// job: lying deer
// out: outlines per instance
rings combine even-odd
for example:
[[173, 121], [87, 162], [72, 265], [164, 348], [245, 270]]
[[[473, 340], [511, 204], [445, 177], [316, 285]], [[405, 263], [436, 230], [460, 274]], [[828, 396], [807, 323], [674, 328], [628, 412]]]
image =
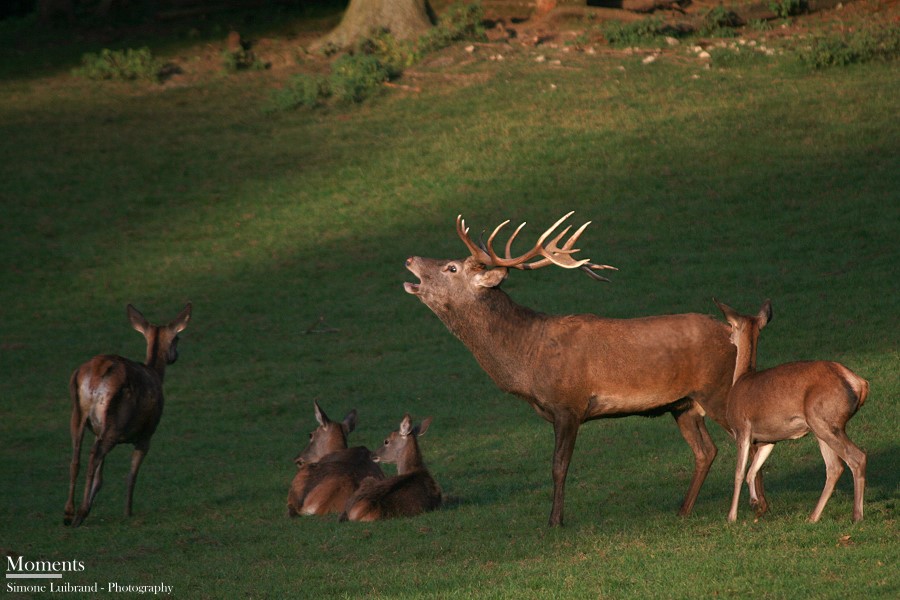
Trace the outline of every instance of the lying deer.
[[383, 479], [384, 475], [379, 466], [373, 462], [370, 451], [364, 447], [348, 448], [347, 435], [355, 429], [358, 414], [352, 409], [341, 422], [332, 422], [318, 404], [314, 402], [315, 415], [319, 426], [311, 433], [308, 445], [295, 459], [298, 471], [292, 482], [287, 500], [289, 516], [306, 515], [320, 515], [342, 512], [347, 501], [365, 478]]
[[432, 418], [425, 418], [420, 425], [413, 426], [408, 413], [401, 422], [399, 430], [391, 433], [380, 448], [372, 454], [374, 461], [397, 464], [397, 475], [383, 480], [366, 479], [348, 502], [340, 520], [371, 521], [395, 517], [412, 516], [436, 509], [441, 505], [442, 495], [440, 487], [426, 468], [416, 439], [426, 433]]
[[787, 363], [762, 371], [756, 372], [757, 343], [760, 330], [773, 319], [771, 305], [767, 299], [756, 316], [741, 315], [726, 305], [714, 300], [732, 327], [731, 339], [738, 351], [733, 379], [734, 384], [728, 398], [727, 417], [738, 445], [738, 457], [734, 483], [734, 492], [728, 520], [733, 523], [736, 519], [742, 482], [752, 447], [756, 450], [746, 478], [751, 494], [751, 504], [758, 504], [755, 481], [763, 464], [778, 441], [801, 438], [811, 430], [816, 437], [826, 466], [826, 482], [820, 498], [808, 519], [814, 523], [818, 521], [844, 468], [842, 461], [848, 463], [854, 478], [854, 499], [853, 522], [862, 520], [865, 482], [866, 454], [849, 439], [845, 431], [847, 422], [865, 402], [869, 388], [869, 383], [839, 363], [826, 361], [812, 361]]
[[[79, 526], [88, 515], [96, 496], [102, 485], [102, 473], [105, 456], [118, 444], [129, 443], [134, 445], [127, 482], [126, 516], [132, 516], [133, 491], [139, 468], [149, 448], [151, 438], [160, 422], [163, 409], [163, 381], [166, 367], [177, 360], [178, 334], [185, 329], [190, 318], [192, 307], [189, 302], [175, 320], [164, 326], [152, 325], [132, 304], [127, 306], [128, 317], [133, 327], [145, 336], [147, 344], [146, 364], [140, 364], [116, 355], [98, 355], [80, 366], [71, 377], [69, 386], [73, 407], [70, 424], [73, 447], [68, 498], [65, 506], [64, 521], [66, 525]], [[75, 486], [79, 468], [81, 446], [86, 426], [97, 436], [90, 451], [83, 501], [76, 515], [74, 504]]]
[[588, 314], [565, 316], [546, 315], [517, 304], [499, 288], [511, 268], [526, 270], [553, 265], [570, 269], [578, 268], [605, 282], [594, 270], [614, 268], [575, 259], [573, 246], [588, 224], [583, 225], [561, 247], [559, 243], [571, 228], [567, 227], [550, 240], [552, 233], [573, 213], [569, 213], [543, 233], [531, 250], [517, 257], [511, 256], [511, 246], [522, 225], [509, 237], [503, 257], [494, 252], [493, 242], [508, 220], [497, 227], [483, 245], [472, 242], [461, 216], [457, 218], [457, 233], [470, 252], [470, 257], [453, 261], [410, 257], [405, 266], [421, 281], [405, 284], [405, 291], [421, 299], [466, 346], [500, 389], [526, 399], [539, 416], [553, 424], [555, 436], [552, 473], [554, 487], [550, 526], [563, 524], [564, 484], [580, 425], [588, 420], [636, 415], [654, 416], [670, 412], [695, 456], [694, 474], [679, 513], [690, 514], [717, 451], [704, 423], [707, 414], [726, 429], [725, 402], [734, 370], [735, 348], [729, 343], [728, 326], [706, 315], [686, 314], [615, 320]]

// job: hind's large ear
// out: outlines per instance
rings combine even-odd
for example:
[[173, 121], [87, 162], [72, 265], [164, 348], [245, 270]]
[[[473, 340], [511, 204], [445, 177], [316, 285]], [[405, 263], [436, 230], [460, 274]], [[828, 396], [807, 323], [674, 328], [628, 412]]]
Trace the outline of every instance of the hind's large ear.
[[345, 417], [342, 423], [342, 425], [345, 434], [348, 434], [354, 430], [357, 422], [357, 411], [353, 408]]
[[407, 413], [401, 422], [399, 430], [400, 435], [407, 436], [411, 433], [413, 429], [410, 415]]
[[413, 431], [417, 437], [425, 434], [428, 428], [432, 421], [432, 417], [429, 416], [422, 420], [422, 421], [419, 425], [415, 427]]
[[152, 326], [143, 315], [133, 305], [129, 304], [127, 306], [127, 314], [130, 322], [135, 330], [143, 334]]
[[317, 401], [314, 401], [314, 408], [315, 416], [317, 421], [321, 426], [326, 427], [331, 422], [326, 413], [322, 410]]
[[737, 327], [737, 325], [741, 316], [739, 313], [729, 306], [725, 304], [720, 302], [715, 298], [712, 299], [732, 327]]
[[192, 310], [192, 305], [189, 301], [176, 319], [169, 324], [169, 326], [176, 334], [179, 333], [185, 329], [191, 316]]

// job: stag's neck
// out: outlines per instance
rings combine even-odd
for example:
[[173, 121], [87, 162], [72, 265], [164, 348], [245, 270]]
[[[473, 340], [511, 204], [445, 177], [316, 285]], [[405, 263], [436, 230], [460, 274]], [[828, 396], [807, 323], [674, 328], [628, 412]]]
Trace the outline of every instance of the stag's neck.
[[514, 393], [521, 392], [520, 388], [526, 376], [523, 372], [523, 365], [529, 365], [528, 355], [536, 350], [547, 316], [517, 304], [502, 290], [493, 288], [480, 295], [476, 301], [447, 313], [443, 319], [448, 328], [465, 344], [482, 367], [502, 390]]

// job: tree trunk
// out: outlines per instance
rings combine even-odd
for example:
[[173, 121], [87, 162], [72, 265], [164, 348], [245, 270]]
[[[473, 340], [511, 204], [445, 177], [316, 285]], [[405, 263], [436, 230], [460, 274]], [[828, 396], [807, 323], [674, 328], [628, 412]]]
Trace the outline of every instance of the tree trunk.
[[316, 41], [310, 49], [314, 51], [330, 46], [342, 49], [350, 47], [354, 42], [369, 35], [375, 30], [385, 29], [398, 39], [415, 39], [429, 29], [433, 24], [432, 20], [433, 12], [427, 0], [351, 0], [340, 24], [328, 34]]

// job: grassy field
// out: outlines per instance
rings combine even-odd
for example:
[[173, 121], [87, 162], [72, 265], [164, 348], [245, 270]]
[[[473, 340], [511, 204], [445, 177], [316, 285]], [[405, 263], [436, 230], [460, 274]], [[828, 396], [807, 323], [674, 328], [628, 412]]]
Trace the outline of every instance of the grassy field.
[[[534, 50], [479, 47], [471, 54], [456, 46], [416, 67], [405, 81], [421, 91], [392, 89], [363, 105], [267, 114], [261, 108], [287, 75], [286, 69], [193, 79], [186, 85], [95, 83], [72, 78], [58, 48], [31, 57], [35, 73], [26, 76], [22, 57], [7, 65], [0, 88], [0, 437], [0, 549], [30, 560], [81, 560], [86, 569], [64, 579], [71, 584], [169, 585], [175, 597], [572, 598], [894, 598], [900, 591], [897, 524], [900, 412], [897, 266], [900, 256], [900, 75], [895, 61], [819, 71], [798, 67], [788, 55], [709, 69], [686, 53], [669, 53], [650, 64], [626, 52], [560, 53], [537, 63]], [[846, 472], [819, 525], [804, 523], [824, 483], [824, 466], [813, 438], [779, 444], [765, 469], [771, 513], [756, 521], [744, 499], [737, 524], [726, 524], [736, 450], [724, 430], [709, 424], [720, 451], [691, 518], [675, 516], [690, 478], [693, 458], [670, 417], [594, 421], [582, 428], [568, 480], [565, 528], [548, 530], [552, 431], [524, 402], [500, 393], [466, 350], [426, 308], [402, 290], [406, 256], [461, 257], [466, 251], [453, 230], [457, 213], [479, 231], [510, 217], [534, 234], [568, 210], [593, 223], [582, 237], [583, 256], [619, 267], [606, 285], [560, 269], [512, 273], [503, 288], [521, 304], [552, 313], [589, 312], [618, 317], [680, 312], [716, 313], [713, 296], [749, 313], [771, 297], [776, 318], [761, 336], [760, 367], [809, 357], [839, 360], [871, 382], [871, 394], [847, 432], [869, 455], [866, 519], [851, 525], [852, 480]], [[70, 459], [68, 377], [76, 366], [98, 352], [143, 358], [143, 339], [128, 326], [124, 306], [133, 302], [152, 322], [171, 320], [188, 300], [195, 310], [166, 378], [166, 410], [137, 485], [134, 518], [122, 517], [129, 447], [117, 448], [107, 460], [104, 486], [84, 527], [74, 530], [61, 525]], [[314, 426], [313, 399], [336, 419], [355, 406], [361, 421], [350, 443], [376, 446], [406, 412], [435, 419], [422, 444], [426, 460], [449, 498], [447, 508], [418, 518], [370, 524], [337, 523], [336, 518], [286, 518], [285, 499], [296, 456]], [[305, 334], [321, 318], [335, 333]]]

